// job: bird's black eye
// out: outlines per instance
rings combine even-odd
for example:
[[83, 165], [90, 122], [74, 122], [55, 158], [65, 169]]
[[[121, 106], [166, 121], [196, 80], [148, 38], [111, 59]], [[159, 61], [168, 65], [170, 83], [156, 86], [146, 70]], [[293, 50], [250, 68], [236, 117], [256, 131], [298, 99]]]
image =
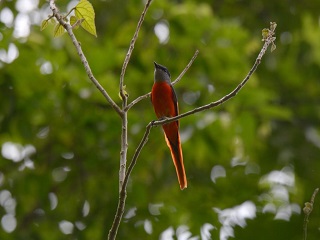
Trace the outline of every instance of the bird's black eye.
[[169, 75], [167, 76], [171, 77], [170, 72], [165, 68], [164, 71]]
[[166, 72], [168, 76], [171, 77], [170, 73], [166, 67], [162, 66], [161, 65], [161, 70], [165, 72], [165, 74]]

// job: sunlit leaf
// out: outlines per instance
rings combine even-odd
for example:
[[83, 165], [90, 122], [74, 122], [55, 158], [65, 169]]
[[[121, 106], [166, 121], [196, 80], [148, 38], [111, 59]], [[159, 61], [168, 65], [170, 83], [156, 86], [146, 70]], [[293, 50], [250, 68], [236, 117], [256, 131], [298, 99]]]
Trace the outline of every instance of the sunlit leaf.
[[70, 19], [70, 24], [73, 25], [77, 22], [78, 18], [74, 16], [71, 16]]
[[58, 37], [64, 34], [65, 33], [65, 29], [64, 28], [61, 24], [57, 24], [55, 27], [54, 32], [54, 37]]
[[70, 23], [73, 28], [76, 29], [78, 28], [82, 21], [80, 21], [84, 19], [79, 20], [76, 16], [71, 16], [70, 19]]
[[[130, 96], [129, 95], [127, 91], [126, 90], [126, 85], [124, 85], [123, 88], [123, 92], [126, 97]], [[118, 95], [121, 100], [122, 100], [122, 97], [120, 91]]]
[[78, 19], [84, 19], [81, 25], [84, 29], [93, 35], [96, 36], [95, 17], [95, 13], [91, 3], [89, 1], [85, 0], [80, 0], [80, 2], [76, 5], [75, 10], [75, 14]]
[[48, 25], [49, 19], [46, 19], [42, 21], [40, 30], [43, 31]]

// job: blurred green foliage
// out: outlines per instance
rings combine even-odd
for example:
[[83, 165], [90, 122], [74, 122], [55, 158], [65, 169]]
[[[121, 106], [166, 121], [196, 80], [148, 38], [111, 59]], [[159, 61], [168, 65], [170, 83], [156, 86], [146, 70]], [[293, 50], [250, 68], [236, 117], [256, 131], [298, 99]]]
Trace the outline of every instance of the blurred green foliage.
[[[180, 191], [170, 154], [160, 128], [153, 129], [130, 179], [126, 209], [118, 234], [119, 239], [302, 239], [303, 217], [302, 208], [320, 182], [320, 127], [320, 48], [319, 1], [228, 1], [188, 0], [184, 1], [154, 0], [147, 14], [126, 73], [125, 82], [130, 101], [150, 91], [153, 83], [153, 60], [167, 66], [175, 80], [198, 48], [199, 57], [176, 87], [181, 113], [219, 99], [235, 88], [250, 70], [261, 47], [261, 30], [274, 20], [278, 25], [276, 32], [277, 50], [266, 54], [257, 70], [244, 88], [236, 97], [219, 107], [182, 119], [180, 125], [186, 169], [189, 184], [186, 190]], [[118, 116], [88, 79], [71, 41], [66, 34], [59, 38], [53, 38], [53, 23], [40, 33], [40, 24], [50, 13], [47, 1], [18, 1], [0, 2], [0, 142], [2, 153], [0, 157], [0, 239], [105, 239], [114, 217], [118, 199], [118, 181], [121, 121]], [[91, 1], [96, 14], [97, 39], [80, 28], [76, 33], [95, 76], [117, 103], [121, 104], [118, 94], [119, 78], [123, 61], [144, 5], [144, 1], [121, 1]], [[129, 161], [142, 137], [146, 124], [155, 118], [150, 100], [143, 100], [129, 111]], [[316, 196], [314, 210], [309, 217], [308, 239], [319, 239], [319, 200]], [[170, 30], [168, 38], [160, 42], [153, 29], [159, 24]], [[18, 35], [16, 22], [25, 15], [30, 21], [22, 30], [31, 30], [24, 36]], [[67, 3], [57, 1], [61, 11], [67, 13]], [[22, 2], [34, 4], [33, 8], [21, 7]], [[12, 21], [7, 17], [12, 13]]]

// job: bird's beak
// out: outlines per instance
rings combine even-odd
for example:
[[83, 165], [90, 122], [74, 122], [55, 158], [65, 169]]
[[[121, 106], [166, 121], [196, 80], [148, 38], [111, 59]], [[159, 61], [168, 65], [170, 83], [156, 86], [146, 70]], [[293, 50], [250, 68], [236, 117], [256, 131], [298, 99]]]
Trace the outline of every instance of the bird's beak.
[[155, 68], [158, 68], [159, 66], [155, 61], [154, 64]]

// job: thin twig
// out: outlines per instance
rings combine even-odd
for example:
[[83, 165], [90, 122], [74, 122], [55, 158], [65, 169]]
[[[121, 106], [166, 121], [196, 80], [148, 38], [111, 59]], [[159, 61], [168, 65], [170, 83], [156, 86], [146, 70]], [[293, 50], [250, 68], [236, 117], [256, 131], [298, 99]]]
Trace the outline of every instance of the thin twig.
[[203, 111], [208, 110], [212, 108], [222, 104], [229, 100], [238, 94], [238, 93], [243, 87], [250, 78], [253, 73], [254, 73], [258, 66], [261, 62], [262, 58], [266, 52], [270, 44], [274, 44], [275, 37], [273, 37], [274, 32], [273, 31], [267, 39], [266, 38], [264, 44], [253, 66], [247, 75], [239, 85], [231, 92], [220, 99], [218, 100], [194, 109], [182, 114], [178, 115], [174, 117], [164, 119], [155, 121], [153, 122], [153, 126], [163, 125], [164, 124], [172, 122], [184, 117]]
[[127, 95], [124, 90], [124, 76], [133, 51], [136, 40], [137, 40], [140, 29], [147, 11], [152, 1], [153, 0], [148, 0], [145, 5], [145, 7], [142, 13], [138, 22], [136, 30], [132, 39], [130, 43], [130, 45], [124, 61], [122, 69], [120, 76], [120, 81], [119, 88], [122, 99], [126, 99], [127, 97]]
[[[172, 85], [174, 85], [180, 81], [181, 79], [191, 66], [195, 60], [199, 53], [199, 50], [196, 50], [193, 56], [187, 65], [181, 73], [172, 83]], [[136, 104], [142, 100], [150, 97], [151, 93], [151, 92], [148, 93], [139, 97], [134, 100], [129, 104], [127, 106], [124, 110], [125, 111], [127, 111]]]
[[[127, 101], [128, 95], [125, 90], [124, 83], [124, 76], [129, 62], [137, 39], [139, 34], [140, 29], [144, 20], [144, 18], [152, 0], [148, 0], [146, 3], [143, 11], [138, 22], [135, 32], [132, 39], [122, 67], [122, 70], [120, 76], [119, 89], [120, 95], [122, 99], [122, 109], [125, 109], [127, 106]], [[126, 173], [127, 152], [128, 148], [128, 144], [127, 140], [128, 138], [127, 115], [127, 111], [124, 110], [123, 113], [122, 120], [121, 143], [120, 159], [119, 180], [119, 194], [126, 195], [125, 190], [122, 194], [121, 191]], [[116, 237], [116, 231], [115, 234]], [[121, 200], [121, 195], [120, 198]], [[120, 204], [120, 199], [119, 202]]]
[[102, 94], [115, 111], [121, 116], [123, 112], [119, 107], [112, 99], [106, 91], [96, 79], [93, 74], [90, 67], [88, 62], [82, 50], [81, 46], [75, 36], [72, 30], [72, 26], [67, 22], [63, 20], [63, 16], [60, 14], [58, 9], [55, 4], [55, 0], [49, 0], [50, 8], [53, 13], [53, 15], [61, 25], [65, 28], [73, 43], [81, 60], [82, 63], [89, 78]]
[[149, 136], [152, 125], [152, 123], [149, 123], [147, 127], [143, 137], [135, 152], [133, 157], [127, 170], [127, 172], [125, 176], [119, 196], [118, 206], [117, 207], [117, 211], [115, 215], [114, 221], [110, 230], [109, 234], [108, 239], [115, 239], [118, 230], [124, 211], [127, 194], [126, 195], [126, 190], [129, 178], [132, 171], [137, 161], [139, 155], [142, 149], [147, 142], [148, 140], [148, 136]]
[[316, 188], [314, 191], [313, 196], [312, 194], [311, 200], [310, 202], [306, 202], [305, 205], [304, 209], [303, 207], [303, 211], [305, 214], [304, 223], [303, 227], [304, 233], [303, 239], [306, 240], [307, 238], [307, 227], [309, 216], [311, 213], [313, 209], [313, 206], [316, 195], [318, 193], [319, 189], [320, 188]]
[[172, 85], [174, 85], [180, 81], [181, 79], [191, 66], [195, 60], [199, 53], [199, 50], [196, 50], [193, 56], [187, 65], [181, 73], [172, 83]]

